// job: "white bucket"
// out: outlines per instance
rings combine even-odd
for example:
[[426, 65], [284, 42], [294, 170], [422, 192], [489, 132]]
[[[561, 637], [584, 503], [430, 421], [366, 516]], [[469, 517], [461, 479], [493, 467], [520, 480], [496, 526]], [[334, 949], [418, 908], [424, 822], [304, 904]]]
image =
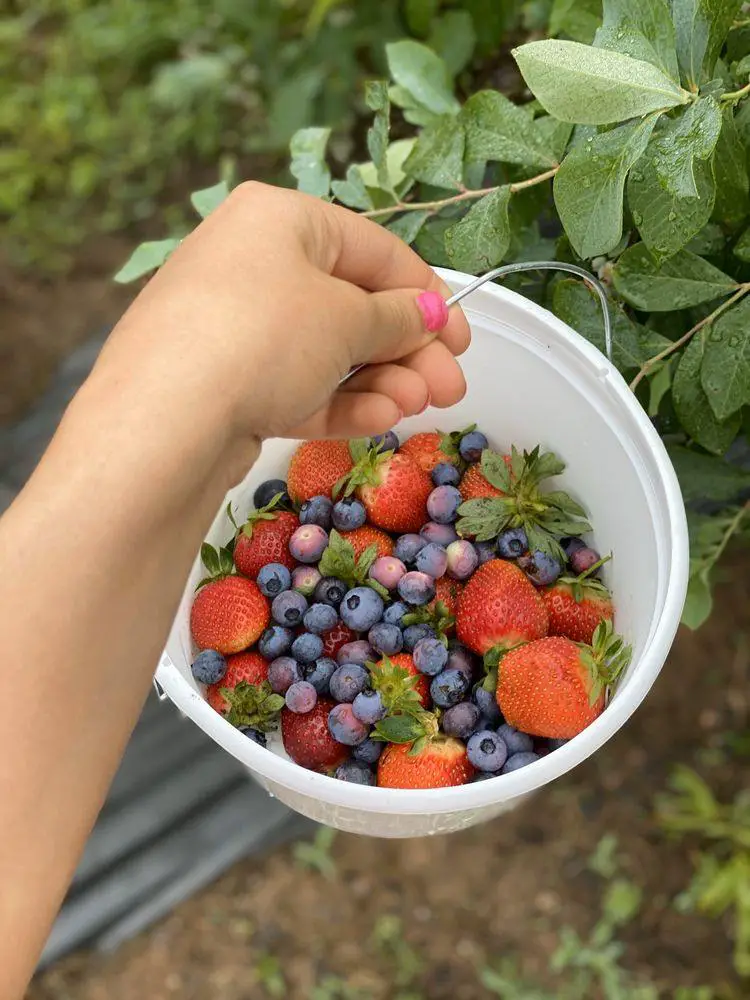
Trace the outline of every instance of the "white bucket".
[[[597, 750], [624, 725], [651, 688], [669, 652], [682, 612], [688, 577], [688, 541], [684, 507], [676, 477], [660, 438], [620, 375], [600, 352], [553, 315], [519, 295], [489, 283], [463, 301], [473, 334], [472, 346], [461, 360], [469, 388], [466, 399], [449, 411], [429, 411], [396, 427], [401, 437], [440, 426], [448, 431], [477, 421], [495, 448], [542, 446], [557, 453], [568, 465], [555, 488], [565, 488], [588, 509], [598, 550], [615, 554], [606, 574], [616, 602], [616, 628], [633, 644], [633, 660], [610, 705], [588, 729], [557, 751], [520, 770], [492, 780], [439, 790], [394, 790], [360, 786], [311, 772], [245, 738], [208, 705], [189, 668], [194, 655], [189, 626], [189, 610], [201, 569], [197, 559], [155, 678], [179, 709], [250, 770], [255, 779], [281, 801], [310, 818], [346, 831], [384, 837], [410, 837], [454, 831], [489, 819], [518, 805], [522, 797], [564, 774]], [[260, 458], [246, 480], [229, 494], [239, 522], [251, 507], [254, 487], [265, 479], [283, 477], [296, 442], [267, 441]], [[207, 538], [214, 544], [225, 543], [232, 530], [222, 509]], [[454, 292], [474, 279], [458, 272], [440, 271]]]

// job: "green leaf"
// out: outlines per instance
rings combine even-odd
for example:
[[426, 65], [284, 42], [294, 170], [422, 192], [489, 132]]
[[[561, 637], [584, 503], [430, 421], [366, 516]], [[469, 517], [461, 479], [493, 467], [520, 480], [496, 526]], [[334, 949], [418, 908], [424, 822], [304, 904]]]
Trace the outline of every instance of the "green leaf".
[[424, 728], [418, 718], [412, 715], [393, 715], [386, 718], [376, 724], [373, 738], [392, 743], [403, 744], [412, 742], [424, 734]]
[[689, 86], [696, 86], [711, 78], [715, 63], [730, 27], [741, 7], [741, 0], [672, 0], [672, 16], [675, 27], [679, 64]]
[[685, 198], [671, 194], [661, 183], [651, 159], [651, 147], [648, 147], [645, 154], [629, 175], [627, 190], [628, 200], [634, 221], [644, 242], [656, 259], [665, 260], [679, 251], [708, 223], [713, 209], [716, 189], [713, 173], [713, 160], [696, 161], [694, 168], [694, 175], [699, 197]]
[[690, 449], [678, 446], [669, 446], [668, 451], [678, 477], [685, 502], [704, 501], [731, 502], [744, 490], [750, 488], [750, 473], [726, 462], [721, 458], [709, 456]]
[[201, 560], [209, 575], [212, 577], [219, 575], [221, 571], [219, 553], [214, 547], [209, 544], [204, 542], [201, 546]]
[[627, 879], [616, 879], [606, 890], [602, 904], [603, 913], [606, 919], [617, 926], [623, 926], [633, 919], [640, 907], [642, 899], [642, 891], [640, 887]]
[[673, 365], [673, 358], [666, 362], [654, 367], [653, 372], [648, 379], [649, 391], [649, 398], [647, 410], [650, 417], [654, 417], [658, 415], [662, 400], [670, 390], [672, 385]]
[[429, 211], [414, 211], [405, 213], [389, 223], [386, 228], [404, 241], [407, 245], [411, 245], [416, 238], [425, 222], [429, 217]]
[[392, 191], [393, 183], [390, 175], [387, 157], [390, 123], [390, 103], [388, 95], [387, 85], [381, 81], [369, 81], [366, 85], [365, 95], [368, 106], [375, 114], [372, 126], [368, 129], [367, 138], [367, 147], [376, 171], [378, 184], [383, 190]]
[[686, 249], [695, 254], [705, 257], [715, 256], [723, 253], [726, 241], [726, 238], [723, 231], [719, 225], [715, 223], [709, 223], [687, 244]]
[[535, 119], [535, 128], [542, 136], [547, 145], [549, 151], [558, 163], [562, 160], [572, 134], [574, 126], [569, 123], [559, 121], [551, 116], [545, 116]]
[[512, 51], [527, 84], [545, 109], [555, 117], [563, 121], [586, 124], [609, 124], [687, 103], [690, 96], [653, 65], [616, 52], [559, 40], [544, 40], [528, 43]]
[[723, 454], [739, 432], [741, 421], [740, 413], [722, 423], [714, 416], [701, 382], [701, 367], [703, 363], [707, 333], [704, 328], [695, 335], [683, 354], [674, 377], [672, 395], [676, 414], [686, 432], [697, 443], [714, 454]]
[[158, 241], [149, 241], [142, 243], [136, 248], [123, 266], [114, 276], [114, 281], [123, 284], [133, 281], [162, 266], [170, 255], [181, 244], [179, 239], [165, 239]]
[[415, 35], [422, 36], [428, 33], [432, 19], [437, 12], [440, 5], [440, 0], [405, 0], [403, 7], [405, 20], [410, 32]]
[[650, 150], [653, 157], [652, 164], [660, 181], [669, 193], [682, 198], [694, 198], [699, 196], [695, 180], [695, 160], [706, 160], [714, 152], [722, 125], [721, 111], [717, 102], [711, 97], [702, 98], [685, 109], [680, 109], [674, 118], [664, 120], [663, 125], [655, 134]]
[[297, 181], [298, 190], [322, 198], [328, 197], [331, 181], [330, 171], [325, 161], [326, 148], [331, 132], [329, 128], [311, 128], [299, 129], [293, 136], [290, 143], [291, 162], [290, 171]]
[[742, 233], [733, 250], [734, 255], [744, 262], [750, 262], [750, 227]]
[[549, 18], [549, 34], [553, 37], [563, 33], [578, 42], [591, 43], [601, 22], [602, 10], [601, 0], [554, 0]]
[[460, 106], [453, 93], [451, 77], [443, 60], [426, 46], [412, 40], [402, 40], [386, 45], [386, 56], [391, 77], [399, 85], [404, 88], [424, 107], [435, 114], [456, 114], [460, 110]]
[[715, 416], [722, 421], [739, 411], [743, 405], [750, 403], [750, 301], [746, 298], [722, 315], [710, 328], [706, 336], [701, 374], [703, 386]]
[[584, 259], [607, 253], [618, 244], [622, 236], [624, 186], [628, 172], [643, 154], [656, 121], [655, 115], [639, 121], [628, 123], [590, 138], [570, 151], [564, 160], [554, 180], [554, 199], [564, 228], [576, 252]]
[[682, 623], [692, 630], [700, 628], [710, 616], [713, 604], [710, 580], [708, 572], [703, 571], [689, 578], [686, 600], [682, 614]]
[[486, 271], [504, 258], [510, 244], [510, 228], [508, 216], [508, 208], [511, 194], [510, 187], [506, 185], [479, 200], [462, 219], [445, 233], [445, 247], [454, 267], [472, 273]]
[[[582, 281], [574, 279], [566, 279], [556, 282], [553, 294], [552, 309], [555, 314], [604, 353], [605, 347], [602, 315], [599, 300]], [[645, 359], [636, 327], [621, 309], [610, 303], [613, 339], [613, 361], [620, 372], [631, 372], [640, 368]]]
[[408, 175], [421, 182], [439, 187], [455, 189], [459, 188], [462, 182], [464, 153], [464, 129], [455, 116], [447, 115], [441, 118], [436, 126], [422, 131], [404, 166]]
[[[390, 184], [395, 187], [401, 184], [406, 178], [404, 170], [404, 165], [416, 142], [414, 138], [397, 140], [388, 145], [385, 156], [385, 163]], [[362, 180], [367, 188], [375, 188], [379, 187], [378, 170], [371, 161], [357, 165]]]
[[429, 47], [441, 57], [451, 75], [455, 76], [463, 70], [470, 62], [476, 47], [477, 40], [473, 19], [468, 10], [448, 10], [440, 17], [434, 20], [428, 41]]
[[642, 242], [625, 251], [611, 271], [616, 290], [629, 304], [642, 311], [657, 312], [667, 312], [692, 307], [718, 298], [736, 290], [737, 284], [733, 279], [700, 257], [684, 250], [659, 265]]
[[222, 203], [228, 196], [230, 192], [226, 180], [222, 180], [210, 187], [193, 192], [190, 196], [191, 203], [199, 215], [204, 219]]
[[716, 185], [716, 193], [713, 216], [716, 221], [732, 228], [739, 226], [745, 219], [750, 209], [750, 200], [748, 196], [749, 184], [747, 166], [747, 155], [735, 122], [732, 109], [728, 107], [724, 112], [723, 124], [714, 155], [714, 173]]
[[331, 185], [334, 196], [342, 203], [348, 207], [366, 211], [374, 207], [372, 199], [363, 180], [360, 168], [356, 165], [349, 165], [345, 181], [334, 180]]
[[669, 7], [666, 0], [603, 0], [603, 25], [596, 34], [594, 46], [611, 49], [655, 65], [670, 79], [679, 82], [679, 72], [675, 47], [675, 32]]
[[468, 160], [485, 161], [498, 161], [530, 167], [553, 167], [558, 162], [550, 147], [549, 139], [529, 111], [514, 104], [499, 92], [486, 90], [474, 94], [465, 104], [460, 116], [466, 131], [466, 154]]

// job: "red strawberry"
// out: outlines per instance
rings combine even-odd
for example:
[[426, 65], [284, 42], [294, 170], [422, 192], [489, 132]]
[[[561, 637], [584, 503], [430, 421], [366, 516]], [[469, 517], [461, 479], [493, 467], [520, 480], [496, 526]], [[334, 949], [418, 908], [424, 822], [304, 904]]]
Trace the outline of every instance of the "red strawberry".
[[333, 739], [328, 727], [328, 715], [335, 706], [335, 702], [329, 699], [320, 698], [311, 712], [304, 714], [296, 714], [285, 708], [281, 714], [281, 730], [284, 747], [289, 756], [300, 766], [317, 771], [328, 771], [342, 763], [349, 755], [349, 749]]
[[289, 541], [293, 533], [299, 526], [299, 521], [295, 514], [285, 511], [275, 511], [263, 508], [252, 513], [237, 537], [234, 552], [234, 561], [239, 573], [254, 580], [262, 567], [269, 563], [280, 563], [291, 570], [297, 565], [289, 551]]
[[[373, 686], [381, 692], [384, 702], [389, 710], [396, 710], [400, 708], [404, 694], [415, 690], [422, 707], [426, 708], [430, 701], [429, 679], [418, 671], [411, 656], [405, 652], [389, 657], [382, 657], [378, 663], [371, 665], [371, 672], [373, 679]], [[415, 678], [415, 682], [409, 682], [408, 689], [392, 671], [394, 666], [406, 672], [409, 678]]]
[[490, 560], [478, 569], [466, 584], [459, 600], [457, 619], [457, 634], [460, 641], [482, 656], [495, 646], [505, 649], [546, 636], [548, 631], [548, 618], [546, 606], [541, 596], [522, 571], [515, 564], [500, 560]]
[[252, 645], [260, 636], [267, 626], [270, 618], [270, 605], [254, 582], [243, 577], [231, 575], [208, 583], [199, 590], [192, 606], [190, 619], [192, 636], [200, 649], [214, 649], [224, 654], [237, 653]]
[[426, 743], [423, 747], [412, 754], [413, 744], [392, 744], [387, 746], [379, 759], [377, 781], [378, 787], [417, 789], [450, 787], [466, 783], [474, 773], [474, 768], [468, 760], [465, 745], [462, 741], [452, 738], [437, 738]]
[[438, 603], [442, 602], [448, 614], [455, 618], [458, 608], [458, 604], [460, 596], [464, 588], [461, 582], [453, 580], [446, 576], [436, 580], [436, 596], [428, 606], [431, 611], [435, 611]]
[[352, 545], [356, 558], [360, 557], [368, 547], [374, 544], [377, 546], [377, 557], [393, 555], [393, 541], [386, 533], [368, 525], [364, 526], [346, 533], [344, 538]]
[[337, 653], [339, 649], [348, 643], [357, 639], [357, 634], [350, 629], [340, 621], [335, 627], [321, 636], [324, 644], [322, 656], [335, 659]]
[[377, 527], [394, 532], [416, 532], [428, 520], [426, 501], [433, 487], [431, 478], [410, 455], [402, 452], [381, 454], [368, 439], [355, 439], [349, 445], [355, 463], [352, 470], [338, 486], [345, 496], [356, 492], [366, 508], [369, 521]]
[[229, 711], [230, 705], [226, 699], [221, 693], [221, 688], [234, 689], [241, 681], [253, 685], [258, 685], [267, 680], [268, 670], [268, 662], [256, 651], [248, 651], [229, 656], [227, 660], [227, 671], [221, 682], [207, 686], [207, 700], [216, 711], [225, 714]]
[[605, 622], [596, 629], [593, 646], [580, 645], [564, 637], [547, 637], [512, 650], [501, 659], [497, 689], [497, 702], [507, 722], [515, 728], [534, 736], [569, 739], [577, 735], [600, 715], [605, 706], [605, 690], [615, 682], [630, 660], [630, 650], [614, 632], [610, 622]]
[[414, 435], [402, 444], [400, 451], [413, 457], [423, 470], [430, 473], [437, 464], [444, 463], [451, 463], [452, 459], [447, 454], [441, 450], [442, 434], [435, 432], [428, 432]]
[[505, 495], [501, 490], [494, 486], [485, 478], [479, 465], [471, 465], [467, 470], [462, 479], [459, 488], [464, 502], [471, 500], [489, 497], [501, 497]]
[[343, 440], [313, 440], [302, 443], [292, 457], [287, 476], [287, 485], [290, 496], [296, 503], [301, 503], [317, 495], [331, 496], [335, 484], [352, 470], [353, 463], [348, 442]]
[[596, 629], [602, 621], [613, 619], [614, 609], [609, 591], [599, 581], [588, 578], [574, 578], [562, 577], [555, 584], [542, 590], [542, 596], [548, 611], [549, 621], [549, 635], [554, 636], [563, 636], [575, 641], [590, 644]]

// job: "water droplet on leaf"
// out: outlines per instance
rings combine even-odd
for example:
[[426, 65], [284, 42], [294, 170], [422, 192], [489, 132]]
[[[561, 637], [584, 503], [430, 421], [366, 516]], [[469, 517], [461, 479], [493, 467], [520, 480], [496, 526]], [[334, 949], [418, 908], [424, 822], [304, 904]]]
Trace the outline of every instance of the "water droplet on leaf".
[[671, 221], [675, 221], [677, 217], [677, 213], [674, 211], [670, 211], [668, 215], [668, 220]]
[[643, 216], [639, 213], [635, 212], [633, 214], [633, 220], [637, 226], [640, 226], [643, 220]]
[[735, 334], [730, 337], [728, 342], [730, 347], [735, 348], [740, 345], [740, 337]]

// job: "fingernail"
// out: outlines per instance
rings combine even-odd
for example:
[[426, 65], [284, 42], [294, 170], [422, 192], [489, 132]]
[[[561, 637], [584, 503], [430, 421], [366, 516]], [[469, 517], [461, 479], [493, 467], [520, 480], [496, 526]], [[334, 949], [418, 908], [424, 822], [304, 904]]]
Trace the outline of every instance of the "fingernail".
[[423, 317], [425, 328], [431, 332], [436, 332], [444, 328], [448, 321], [449, 315], [445, 301], [439, 293], [432, 291], [426, 291], [417, 296], [417, 305]]
[[425, 403], [421, 410], [419, 411], [418, 415], [420, 415], [427, 410], [431, 403], [431, 395], [432, 394], [428, 393]]

